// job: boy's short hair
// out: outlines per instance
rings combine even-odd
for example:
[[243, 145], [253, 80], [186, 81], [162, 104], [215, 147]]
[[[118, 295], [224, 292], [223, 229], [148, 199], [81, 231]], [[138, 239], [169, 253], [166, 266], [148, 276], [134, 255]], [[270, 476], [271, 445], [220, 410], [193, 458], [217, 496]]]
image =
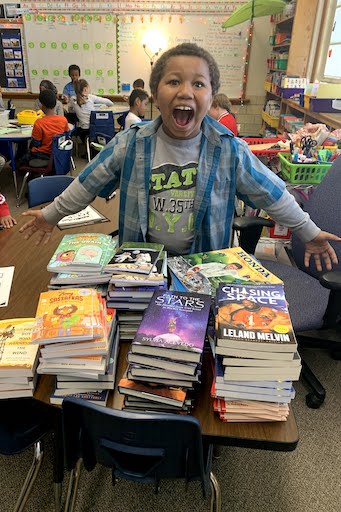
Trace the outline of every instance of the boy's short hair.
[[129, 106], [132, 107], [134, 106], [136, 99], [140, 99], [142, 101], [149, 98], [148, 94], [146, 91], [139, 89], [134, 89], [130, 95], [129, 98]]
[[45, 89], [52, 90], [57, 96], [57, 89], [56, 87], [51, 81], [43, 79], [40, 83], [40, 86], [44, 87]]
[[230, 113], [232, 113], [232, 104], [231, 102], [225, 94], [221, 93], [214, 95], [212, 102], [212, 107], [218, 107], [222, 108], [226, 110]]
[[152, 70], [149, 83], [152, 94], [156, 94], [158, 86], [163, 76], [166, 65], [171, 57], [182, 56], [189, 56], [198, 57], [206, 61], [209, 69], [210, 79], [212, 90], [212, 94], [214, 95], [218, 92], [220, 85], [220, 74], [218, 66], [215, 60], [209, 52], [203, 48], [193, 43], [183, 43], [170, 49], [161, 55], [161, 56], [156, 62]]
[[81, 75], [80, 67], [77, 65], [73, 64], [69, 66], [68, 70], [68, 74], [70, 77], [71, 71], [78, 71], [79, 75]]
[[39, 100], [43, 106], [49, 109], [52, 109], [56, 107], [56, 95], [54, 91], [47, 89], [46, 89], [39, 93]]
[[133, 89], [140, 88], [140, 89], [144, 89], [145, 85], [144, 80], [140, 78], [136, 79], [133, 83]]

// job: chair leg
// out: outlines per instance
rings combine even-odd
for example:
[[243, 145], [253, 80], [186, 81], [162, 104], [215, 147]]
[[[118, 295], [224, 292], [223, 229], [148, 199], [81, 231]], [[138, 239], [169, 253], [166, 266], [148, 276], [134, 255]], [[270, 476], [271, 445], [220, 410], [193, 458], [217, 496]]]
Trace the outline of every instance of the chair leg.
[[55, 512], [60, 512], [61, 510], [62, 492], [62, 483], [60, 482], [58, 483], [54, 483], [54, 487], [55, 503]]
[[221, 512], [221, 492], [219, 483], [216, 477], [212, 471], [210, 473], [211, 499], [211, 504], [210, 511], [213, 512]]
[[304, 380], [311, 390], [306, 396], [306, 403], [308, 407], [316, 409], [320, 407], [325, 400], [326, 392], [323, 386], [303, 359], [302, 360], [302, 368], [301, 375]]
[[72, 176], [72, 172], [73, 170], [73, 173], [76, 169], [76, 167], [75, 162], [73, 157], [71, 155], [71, 164], [72, 170], [71, 172], [70, 173]]
[[30, 174], [31, 173], [27, 172], [24, 177], [23, 180], [22, 185], [20, 190], [19, 195], [17, 199], [17, 205], [15, 206], [19, 207], [20, 205], [21, 200], [24, 189], [28, 178]]
[[91, 160], [90, 144], [89, 137], [87, 137], [86, 140], [86, 147], [88, 162], [92, 161]]
[[71, 472], [68, 487], [66, 501], [65, 505], [64, 512], [71, 512], [74, 510], [77, 496], [79, 481], [81, 473], [82, 465], [82, 459], [79, 459], [75, 468]]
[[41, 465], [43, 457], [43, 449], [41, 441], [38, 441], [34, 446], [34, 455], [32, 464], [28, 473], [14, 509], [13, 512], [23, 512], [35, 481]]

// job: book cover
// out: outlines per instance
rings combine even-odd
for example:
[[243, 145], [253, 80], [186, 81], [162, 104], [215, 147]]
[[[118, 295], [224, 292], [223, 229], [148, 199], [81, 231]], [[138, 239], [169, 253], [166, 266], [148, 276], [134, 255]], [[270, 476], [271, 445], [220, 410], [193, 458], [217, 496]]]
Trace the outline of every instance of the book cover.
[[109, 393], [109, 390], [99, 390], [97, 391], [92, 391], [80, 393], [65, 393], [64, 395], [58, 396], [52, 394], [50, 398], [50, 403], [52, 404], [61, 405], [63, 401], [67, 396], [71, 396], [77, 398], [83, 399], [95, 404], [100, 405], [106, 406]]
[[260, 283], [279, 284], [283, 282], [280, 279], [265, 268], [252, 256], [239, 247], [233, 247], [214, 251], [204, 252], [178, 257], [170, 258], [168, 264], [173, 273], [181, 280], [188, 290], [196, 291], [202, 293], [210, 293], [214, 294], [220, 283]]
[[86, 233], [82, 234], [69, 234], [65, 235], [59, 244], [47, 266], [47, 270], [51, 272], [73, 273], [82, 272], [96, 272], [104, 266], [112, 257], [115, 251], [117, 242], [109, 235], [97, 233]]
[[107, 222], [110, 220], [103, 215], [96, 209], [92, 205], [88, 205], [87, 207], [79, 212], [65, 217], [58, 222], [57, 225], [59, 229], [68, 229], [68, 228], [81, 226], [94, 224], [100, 222]]
[[67, 289], [44, 292], [40, 294], [32, 336], [32, 341], [38, 343], [43, 344], [67, 340], [72, 341], [89, 340], [95, 338], [101, 338], [105, 333], [103, 327], [103, 314], [97, 294], [93, 289], [81, 288], [72, 288]]
[[0, 320], [0, 375], [4, 377], [12, 375], [30, 377], [34, 375], [35, 370], [38, 358], [38, 353], [39, 347], [32, 343], [32, 334], [35, 318], [17, 318], [17, 319]]
[[150, 274], [159, 257], [164, 246], [162, 244], [138, 242], [125, 242], [120, 246], [115, 254], [110, 261], [106, 264], [105, 269], [107, 272], [118, 273], [125, 273], [129, 272], [146, 274]]
[[297, 345], [288, 310], [282, 284], [221, 284], [217, 291], [217, 315], [216, 319], [218, 335], [218, 340], [223, 342], [224, 346], [232, 348], [242, 348], [267, 352], [297, 352]]
[[142, 383], [133, 381], [122, 377], [118, 384], [118, 389], [121, 394], [135, 396], [139, 396], [151, 401], [163, 403], [171, 405], [175, 405], [179, 407], [183, 406], [187, 393], [180, 388], [171, 388], [163, 385]]
[[[199, 362], [202, 354], [210, 311], [211, 296], [187, 292], [169, 292], [156, 291], [144, 315], [131, 347], [131, 352], [159, 356], [167, 358], [193, 362]], [[179, 356], [175, 355], [178, 350]]]

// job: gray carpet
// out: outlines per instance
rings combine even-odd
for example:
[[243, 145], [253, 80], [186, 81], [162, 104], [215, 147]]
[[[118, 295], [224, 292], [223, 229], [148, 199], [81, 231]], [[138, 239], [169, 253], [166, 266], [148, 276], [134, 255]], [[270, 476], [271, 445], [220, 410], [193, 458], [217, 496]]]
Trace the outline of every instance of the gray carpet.
[[[224, 447], [220, 459], [214, 461], [214, 469], [222, 490], [222, 510], [228, 512], [339, 512], [341, 508], [340, 479], [341, 457], [341, 440], [340, 436], [341, 408], [340, 362], [331, 359], [326, 352], [309, 350], [305, 352], [307, 360], [325, 385], [327, 392], [327, 400], [320, 410], [309, 410], [305, 404], [305, 390], [301, 383], [296, 384], [297, 395], [293, 405], [300, 433], [300, 441], [295, 451], [290, 453], [272, 452], [240, 448]], [[104, 468], [98, 467], [90, 474], [83, 471], [76, 510], [80, 512], [111, 510], [118, 512], [131, 512], [138, 510], [144, 512], [177, 512], [190, 511], [201, 512], [209, 510], [209, 500], [203, 501], [199, 485], [195, 483], [190, 484], [186, 494], [183, 482], [162, 482], [160, 495], [155, 496], [152, 487], [120, 481], [114, 488], [111, 483], [111, 472]], [[31, 451], [12, 457], [0, 456], [1, 504], [0, 511], [5, 512], [11, 511], [31, 461]], [[54, 510], [52, 472], [51, 440], [46, 438], [45, 457], [27, 508], [28, 512], [49, 512]]]

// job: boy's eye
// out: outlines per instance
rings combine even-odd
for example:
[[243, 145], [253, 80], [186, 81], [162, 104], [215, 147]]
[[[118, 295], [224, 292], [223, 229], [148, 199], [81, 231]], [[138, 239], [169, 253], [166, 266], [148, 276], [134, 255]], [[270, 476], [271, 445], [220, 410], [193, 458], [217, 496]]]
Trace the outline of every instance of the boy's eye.
[[179, 84], [179, 80], [175, 79], [171, 79], [169, 82], [170, 85], [177, 85]]
[[194, 83], [195, 87], [200, 88], [205, 87], [205, 84], [204, 83], [200, 81], [197, 81]]

